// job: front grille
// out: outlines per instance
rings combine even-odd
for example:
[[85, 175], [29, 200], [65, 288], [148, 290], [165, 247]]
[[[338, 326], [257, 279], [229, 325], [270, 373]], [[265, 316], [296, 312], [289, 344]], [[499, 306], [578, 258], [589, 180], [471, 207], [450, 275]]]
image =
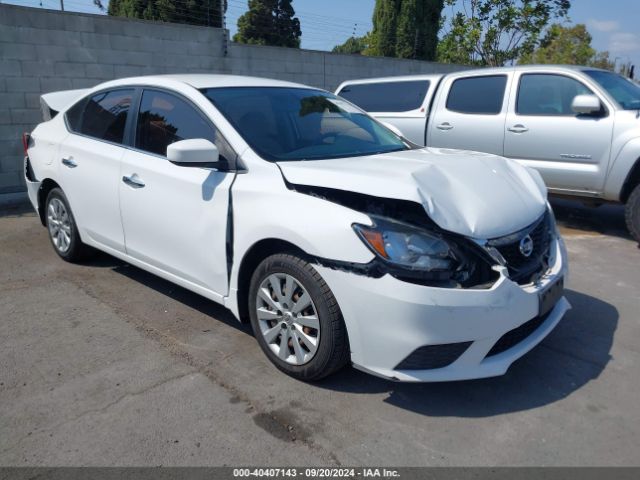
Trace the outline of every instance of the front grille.
[[430, 345], [422, 346], [415, 350], [395, 367], [395, 370], [420, 370], [442, 368], [448, 366], [456, 360], [465, 352], [472, 342], [463, 342], [450, 344]]
[[549, 313], [534, 318], [528, 321], [516, 328], [505, 333], [490, 350], [486, 357], [497, 355], [515, 346], [527, 338], [537, 330], [546, 320], [549, 314]]
[[[493, 247], [501, 254], [505, 261], [511, 279], [521, 284], [529, 283], [548, 269], [548, 261], [551, 242], [551, 219], [548, 212], [536, 222], [518, 233], [504, 237], [490, 240], [488, 246]], [[533, 248], [529, 256], [524, 255], [521, 250], [521, 241], [529, 235]]]

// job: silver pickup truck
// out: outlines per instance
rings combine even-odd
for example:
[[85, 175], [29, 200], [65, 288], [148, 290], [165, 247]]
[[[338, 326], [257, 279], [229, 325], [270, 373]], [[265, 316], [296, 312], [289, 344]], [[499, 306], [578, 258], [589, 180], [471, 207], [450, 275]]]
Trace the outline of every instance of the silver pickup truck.
[[431, 147], [463, 149], [492, 153], [514, 159], [539, 171], [552, 194], [579, 197], [592, 203], [613, 202], [624, 203], [627, 226], [634, 237], [640, 242], [640, 86], [612, 72], [586, 67], [556, 66], [528, 66], [521, 66], [465, 71], [444, 75], [422, 75], [345, 81], [335, 92], [394, 128], [414, 143]]

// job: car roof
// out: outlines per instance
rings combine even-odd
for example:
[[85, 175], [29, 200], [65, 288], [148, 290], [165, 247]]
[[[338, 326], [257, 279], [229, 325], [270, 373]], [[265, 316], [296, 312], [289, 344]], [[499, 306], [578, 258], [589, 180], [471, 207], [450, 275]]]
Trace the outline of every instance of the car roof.
[[386, 77], [365, 78], [355, 79], [351, 79], [343, 82], [341, 85], [342, 86], [353, 84], [381, 83], [396, 82], [412, 81], [421, 80], [425, 80], [436, 81], [443, 77], [446, 74], [419, 74], [415, 75], [390, 76]]
[[457, 75], [472, 74], [476, 74], [480, 73], [487, 74], [497, 74], [514, 71], [547, 71], [545, 72], [554, 71], [560, 72], [570, 70], [576, 71], [595, 70], [603, 70], [598, 68], [585, 66], [571, 65], [537, 64], [531, 64], [527, 65], [520, 65], [500, 67], [494, 67], [470, 69], [467, 68], [446, 73], [432, 74], [424, 74], [368, 78], [350, 79], [343, 82], [339, 88], [349, 85], [355, 84], [382, 83], [398, 81], [408, 81], [423, 80], [436, 81], [449, 74]]
[[144, 85], [165, 86], [169, 87], [173, 85], [177, 82], [192, 86], [193, 88], [200, 89], [222, 87], [280, 87], [303, 88], [316, 88], [305, 85], [284, 81], [258, 77], [220, 74], [170, 74], [166, 75], [154, 75], [124, 78], [111, 81], [101, 84], [100, 87], [109, 87], [129, 85]]

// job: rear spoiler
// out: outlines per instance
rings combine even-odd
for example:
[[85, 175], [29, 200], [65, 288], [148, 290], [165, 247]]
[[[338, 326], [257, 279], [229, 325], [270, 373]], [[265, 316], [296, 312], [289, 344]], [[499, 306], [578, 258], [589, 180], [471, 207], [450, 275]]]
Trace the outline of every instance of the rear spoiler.
[[41, 107], [44, 121], [51, 120], [57, 113], [76, 101], [86, 94], [91, 89], [79, 89], [75, 90], [68, 90], [48, 93], [41, 95], [40, 100]]

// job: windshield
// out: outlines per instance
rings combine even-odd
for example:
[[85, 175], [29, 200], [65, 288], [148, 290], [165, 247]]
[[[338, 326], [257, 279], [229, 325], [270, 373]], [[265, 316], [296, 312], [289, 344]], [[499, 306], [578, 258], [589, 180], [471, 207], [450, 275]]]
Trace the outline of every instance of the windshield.
[[605, 89], [623, 109], [627, 110], [640, 109], [640, 87], [629, 80], [617, 74], [610, 72], [594, 70], [589, 70], [584, 72], [593, 79]]
[[346, 101], [327, 92], [311, 89], [280, 87], [227, 87], [205, 89], [201, 92], [213, 103], [252, 148], [263, 158], [270, 161], [316, 160], [376, 154], [409, 149], [411, 145]]

